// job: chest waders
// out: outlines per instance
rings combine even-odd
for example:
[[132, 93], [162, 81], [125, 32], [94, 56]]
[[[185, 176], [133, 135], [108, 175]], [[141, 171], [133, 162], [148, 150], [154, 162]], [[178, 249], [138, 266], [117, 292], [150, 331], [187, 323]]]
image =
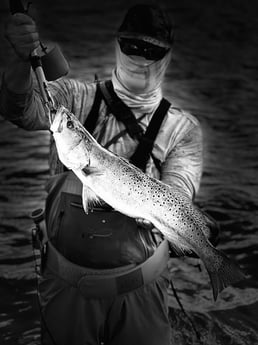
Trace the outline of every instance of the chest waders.
[[[158, 243], [152, 237], [151, 231], [140, 230], [135, 221], [107, 207], [91, 210], [89, 218], [83, 213], [81, 201], [81, 187], [75, 187], [75, 193], [69, 194], [70, 188], [65, 191], [66, 185], [69, 185], [69, 179], [73, 183], [71, 176], [66, 177], [67, 171], [59, 180], [60, 185], [56, 184], [53, 188], [57, 191], [64, 190], [57, 197], [61, 200], [62, 220], [68, 230], [73, 227], [79, 229], [76, 233], [79, 239], [74, 242], [74, 235], [67, 231], [57, 240], [54, 233], [51, 239], [55, 246], [48, 242], [48, 255], [46, 255], [46, 244], [42, 240], [43, 236], [38, 223], [43, 224], [42, 212], [34, 213], [34, 218], [37, 225], [33, 232], [35, 257], [36, 261], [36, 271], [39, 277], [45, 265], [50, 265], [52, 270], [59, 276], [66, 277], [66, 281], [72, 286], [76, 286], [85, 296], [92, 298], [98, 298], [99, 296], [114, 297], [122, 293], [126, 293], [147, 284], [160, 275], [164, 269], [168, 260], [168, 251], [167, 242], [160, 239]], [[165, 115], [170, 107], [170, 103], [163, 99], [155, 113], [147, 129], [144, 133], [129, 108], [115, 94], [111, 81], [97, 83], [95, 98], [90, 112], [84, 125], [88, 131], [93, 132], [95, 128], [101, 102], [104, 98], [110, 112], [114, 114], [118, 121], [122, 121], [131, 137], [139, 141], [139, 144], [130, 161], [144, 171], [150, 155], [156, 167], [160, 172], [160, 162], [152, 154], [153, 145]], [[172, 282], [171, 287], [180, 307], [190, 322], [196, 333], [197, 337], [200, 337], [192, 321], [185, 312], [179, 300]], [[43, 325], [52, 339], [51, 333], [46, 325], [43, 313], [41, 313]], [[120, 133], [111, 139], [108, 144], [114, 143], [124, 133]], [[109, 271], [109, 266], [117, 267], [115, 271], [111, 269], [112, 276], [102, 276]], [[97, 273], [103, 275], [97, 280], [87, 278]], [[87, 220], [90, 230], [85, 232], [85, 228], [80, 226]], [[100, 245], [87, 247], [92, 240]], [[121, 249], [121, 243], [125, 243], [125, 247], [130, 250]], [[86, 266], [73, 265], [74, 261]], [[120, 250], [119, 255], [115, 255], [118, 246]], [[56, 251], [57, 247], [65, 257]], [[109, 247], [109, 252], [102, 250]], [[72, 244], [68, 249], [66, 243]], [[53, 204], [50, 197], [49, 205]], [[66, 261], [67, 256], [72, 262]], [[109, 264], [105, 261], [108, 256]], [[51, 343], [56, 344], [53, 338]], [[86, 251], [89, 256], [84, 256]], [[90, 263], [90, 268], [85, 268]], [[114, 232], [114, 228], [119, 230]], [[97, 256], [98, 260], [94, 261]]]

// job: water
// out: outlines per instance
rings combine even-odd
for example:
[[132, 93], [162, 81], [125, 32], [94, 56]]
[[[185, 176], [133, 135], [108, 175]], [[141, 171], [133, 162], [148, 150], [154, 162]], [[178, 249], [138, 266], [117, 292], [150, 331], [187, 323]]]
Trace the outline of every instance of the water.
[[[256, 267], [258, 256], [258, 181], [257, 172], [258, 120], [257, 116], [258, 64], [257, 56], [258, 50], [257, 36], [258, 23], [252, 1], [217, 1], [210, 5], [204, 1], [166, 0], [168, 13], [174, 13], [177, 27], [177, 33], [173, 59], [165, 80], [164, 93], [171, 101], [196, 115], [201, 122], [204, 131], [205, 151], [205, 162], [202, 183], [197, 199], [198, 203], [208, 211], [220, 222], [221, 230], [220, 248], [237, 261], [246, 273], [247, 279], [223, 291], [217, 302], [213, 304], [210, 286], [206, 271], [202, 267], [200, 272], [195, 260], [175, 259], [170, 263], [173, 282], [183, 306], [202, 336], [201, 343], [197, 340], [188, 318], [184, 315], [170, 290], [170, 310], [172, 343], [183, 344], [253, 345], [258, 344], [258, 275]], [[29, 215], [33, 209], [43, 206], [45, 196], [44, 185], [48, 178], [48, 133], [43, 131], [32, 133], [22, 130], [0, 118], [0, 309], [0, 344], [39, 344], [39, 316], [36, 299], [34, 266], [31, 245], [31, 231], [32, 225]], [[114, 63], [114, 33], [126, 8], [135, 2], [113, 0], [103, 3], [99, 1], [48, 1], [34, 1], [32, 12], [38, 23], [42, 38], [59, 42], [70, 63], [70, 76], [93, 80], [95, 72], [101, 77], [109, 77]], [[8, 4], [6, 0], [0, 3], [1, 28], [0, 41], [0, 74], [7, 65], [11, 51], [2, 34], [4, 21], [8, 14]]]

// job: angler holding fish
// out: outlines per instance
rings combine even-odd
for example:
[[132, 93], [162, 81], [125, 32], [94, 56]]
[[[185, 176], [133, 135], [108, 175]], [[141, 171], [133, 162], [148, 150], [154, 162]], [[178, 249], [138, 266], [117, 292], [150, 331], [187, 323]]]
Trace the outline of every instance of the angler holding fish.
[[35, 22], [26, 14], [17, 13], [10, 19], [6, 29], [6, 36], [14, 49], [14, 63], [6, 69], [0, 96], [0, 111], [9, 120], [27, 130], [51, 130], [55, 139], [51, 141], [50, 154], [50, 170], [52, 176], [48, 184], [45, 217], [47, 236], [44, 241], [39, 291], [42, 314], [42, 344], [50, 345], [115, 344], [170, 345], [170, 326], [168, 318], [167, 290], [169, 279], [167, 264], [169, 257], [168, 239], [176, 252], [195, 252], [203, 261], [210, 275], [214, 297], [226, 286], [243, 277], [237, 266], [210, 244], [216, 240], [217, 230], [210, 218], [195, 207], [192, 202], [199, 188], [202, 172], [202, 135], [199, 122], [194, 116], [175, 107], [162, 96], [162, 82], [171, 58], [174, 38], [174, 27], [167, 16], [159, 7], [150, 5], [136, 5], [128, 10], [117, 32], [115, 45], [116, 55], [116, 64], [110, 80], [89, 82], [66, 78], [47, 83], [55, 108], [51, 118], [42, 105], [42, 100], [31, 80], [30, 55], [40, 44]]
[[120, 212], [134, 218], [142, 217], [150, 222], [169, 240], [176, 251], [185, 252], [194, 251], [204, 262], [210, 276], [215, 301], [219, 292], [225, 287], [243, 278], [243, 274], [238, 267], [223, 254], [212, 246], [204, 235], [209, 233], [206, 225], [207, 221], [200, 211], [193, 205], [191, 200], [175, 186], [166, 184], [148, 176], [125, 160], [100, 146], [81, 124], [76, 117], [64, 108], [60, 106], [51, 127], [56, 143], [59, 156], [62, 162], [68, 167], [73, 170], [83, 183], [82, 200], [85, 212], [88, 213], [88, 203], [98, 203], [98, 197]]

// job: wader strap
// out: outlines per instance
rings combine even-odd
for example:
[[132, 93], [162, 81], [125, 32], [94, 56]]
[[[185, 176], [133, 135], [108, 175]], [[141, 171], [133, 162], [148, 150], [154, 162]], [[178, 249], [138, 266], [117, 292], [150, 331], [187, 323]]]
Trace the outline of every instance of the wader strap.
[[[153, 148], [154, 142], [158, 133], [164, 118], [168, 111], [170, 107], [170, 102], [163, 98], [160, 103], [157, 109], [153, 115], [148, 127], [145, 133], [140, 140], [140, 142], [136, 150], [130, 160], [133, 164], [144, 171], [145, 171], [148, 160], [151, 154]], [[155, 164], [157, 167], [158, 160], [152, 156]]]
[[113, 269], [99, 270], [87, 268], [74, 264], [61, 255], [50, 242], [48, 242], [45, 260], [44, 260], [46, 267], [56, 275], [67, 282], [72, 286], [78, 288], [86, 298], [107, 298], [114, 297], [121, 294], [127, 293], [144, 285], [150, 283], [159, 277], [167, 268], [167, 263], [169, 258], [168, 247], [168, 243], [165, 239], [159, 246], [151, 257], [141, 264], [129, 269], [123, 270], [123, 267]]
[[[145, 133], [143, 135], [143, 129], [142, 129], [130, 108], [118, 97], [114, 90], [113, 85], [111, 80], [99, 83], [100, 89], [107, 104], [111, 112], [117, 119], [119, 121], [123, 122], [125, 126], [128, 133], [133, 139], [136, 138], [140, 143], [137, 148], [130, 160], [133, 164], [144, 171], [145, 171], [148, 160], [151, 154], [153, 148], [154, 142], [158, 133], [164, 118], [168, 111], [171, 104], [164, 97], [161, 101], [158, 107], [153, 115], [149, 125]], [[159, 160], [152, 155], [154, 163], [160, 172], [160, 164]]]
[[102, 98], [102, 96], [99, 85], [99, 82], [97, 82], [96, 85], [96, 91], [94, 101], [91, 109], [84, 123], [84, 126], [90, 134], [92, 134], [96, 126], [97, 121], [98, 119], [100, 106]]
[[100, 88], [103, 95], [105, 101], [110, 111], [117, 119], [119, 121], [123, 122], [126, 128], [129, 135], [134, 139], [140, 139], [143, 134], [143, 130], [137, 121], [134, 115], [131, 110], [117, 95], [114, 90], [113, 85], [111, 80], [107, 80], [107, 81], [100, 83]]

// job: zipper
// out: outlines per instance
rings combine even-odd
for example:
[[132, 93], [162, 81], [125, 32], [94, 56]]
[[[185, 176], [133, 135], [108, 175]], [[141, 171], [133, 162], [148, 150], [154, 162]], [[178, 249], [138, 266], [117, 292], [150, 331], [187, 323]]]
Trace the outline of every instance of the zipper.
[[64, 213], [64, 209], [62, 208], [61, 208], [58, 215], [57, 228], [56, 234], [55, 234], [52, 236], [53, 238], [56, 242], [55, 241], [56, 246], [58, 246], [60, 234], [63, 220]]
[[[110, 212], [114, 212], [116, 211], [112, 208], [107, 208], [109, 209], [98, 207], [93, 207], [88, 210], [91, 212], [95, 211], [100, 212], [104, 212], [102, 211]], [[83, 209], [83, 205], [80, 203], [74, 202], [70, 202], [70, 205], [74, 207], [76, 207], [82, 209]]]
[[112, 232], [109, 233], [105, 234], [94, 233], [89, 235], [88, 234], [89, 239], [100, 238], [107, 238], [112, 236]]
[[71, 202], [70, 205], [78, 208], [83, 209], [83, 205], [80, 203], [75, 202]]

